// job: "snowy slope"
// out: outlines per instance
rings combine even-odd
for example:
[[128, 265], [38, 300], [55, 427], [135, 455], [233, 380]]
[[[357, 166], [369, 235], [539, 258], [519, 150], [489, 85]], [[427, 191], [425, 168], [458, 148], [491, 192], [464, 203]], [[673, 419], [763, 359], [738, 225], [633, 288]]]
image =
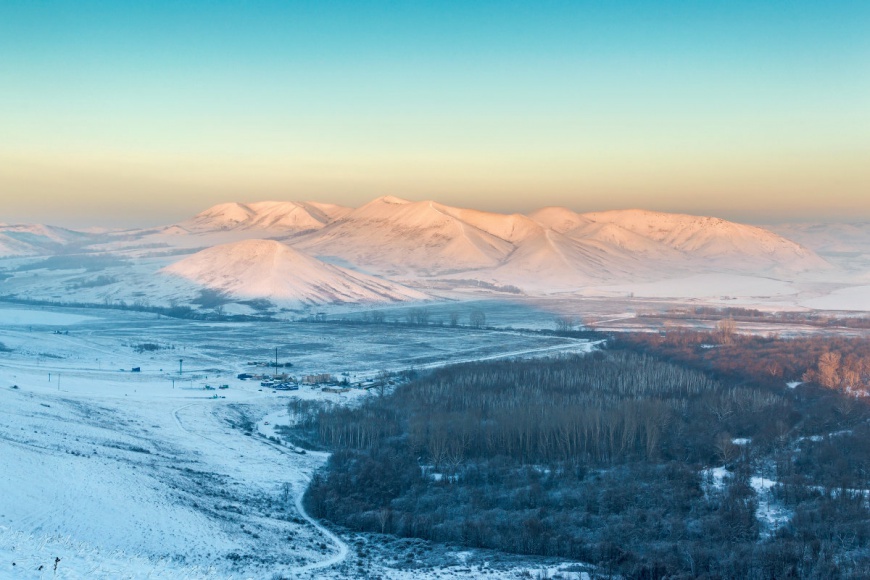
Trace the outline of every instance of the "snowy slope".
[[[445, 580], [453, 578], [523, 578], [546, 570], [548, 576], [579, 580], [579, 573], [559, 572], [557, 562], [428, 544], [412, 566], [396, 561], [397, 551], [382, 537], [329, 531], [305, 512], [300, 500], [313, 474], [325, 464], [328, 454], [276, 443], [274, 426], [289, 424], [288, 403], [294, 399], [346, 405], [375, 395], [359, 389], [335, 395], [307, 385], [290, 393], [261, 388], [259, 381], [236, 380], [238, 372], [249, 372], [251, 357], [269, 356], [273, 345], [282, 345], [281, 356], [293, 359], [293, 375], [348, 371], [350, 378], [375, 377], [385, 369], [430, 368], [453, 362], [560, 352], [590, 352], [590, 342], [562, 337], [437, 329], [398, 333], [392, 325], [338, 328], [319, 325], [270, 322], [216, 324], [156, 318], [149, 314], [120, 311], [25, 308], [0, 304], [0, 342], [12, 349], [0, 356], [0, 578], [79, 580], [246, 580], [251, 578]], [[157, 351], [139, 352], [133, 346], [142, 339], [164, 346]], [[216, 391], [204, 390], [205, 384], [229, 386]], [[54, 334], [59, 325], [70, 333]], [[177, 373], [183, 355], [184, 375]], [[564, 563], [576, 571], [577, 562]], [[134, 364], [141, 372], [128, 372]]]
[[[0, 256], [38, 256], [80, 243], [75, 236], [86, 236], [87, 251], [121, 256], [129, 265], [104, 273], [117, 281], [114, 285], [94, 286], [97, 272], [45, 275], [31, 278], [11, 270], [2, 290], [15, 294], [59, 299], [71, 288], [83, 302], [114, 300], [186, 301], [205, 286], [237, 295], [322, 304], [418, 299], [423, 296], [393, 282], [441, 289], [480, 287], [541, 295], [666, 280], [692, 280], [694, 275], [725, 274], [762, 279], [827, 281], [837, 275], [850, 284], [867, 284], [860, 267], [837, 271], [814, 251], [769, 230], [714, 218], [637, 210], [624, 210], [580, 214], [562, 207], [546, 207], [527, 216], [453, 207], [433, 201], [413, 202], [386, 195], [355, 209], [315, 202], [224, 203], [208, 209], [187, 220], [164, 228], [87, 234], [35, 226], [0, 226]], [[835, 252], [862, 252], [865, 229], [855, 226], [847, 236], [818, 230], [793, 230], [829, 250], [832, 262], [839, 263]], [[185, 270], [178, 277], [146, 280], [154, 271], [197, 251], [197, 256], [165, 271]], [[303, 253], [295, 254], [282, 245], [238, 244], [243, 241], [267, 239], [282, 242]], [[52, 285], [49, 292], [27, 287]], [[848, 238], [846, 246], [836, 246], [837, 238]], [[853, 253], [842, 259], [856, 262]]]
[[92, 236], [88, 234], [62, 228], [37, 224], [30, 224], [26, 225], [0, 225], [0, 257], [36, 256], [49, 255], [72, 243], [87, 241]]
[[542, 225], [559, 233], [565, 233], [578, 227], [592, 223], [590, 220], [564, 207], [546, 207], [532, 212], [529, 217]]
[[520, 214], [511, 214], [507, 215], [470, 209], [456, 208], [433, 202], [429, 202], [441, 212], [462, 221], [467, 224], [501, 239], [515, 244], [540, 234], [543, 228], [531, 218]]
[[269, 240], [245, 240], [206, 249], [165, 268], [161, 272], [191, 281], [203, 287], [223, 292], [230, 296], [244, 299], [265, 298], [307, 304], [372, 303], [425, 299], [426, 295], [393, 283], [324, 263], [278, 242]]
[[545, 208], [528, 216], [502, 214], [450, 207], [433, 201], [411, 202], [391, 196], [374, 200], [333, 223], [293, 241], [295, 245], [318, 257], [339, 258], [344, 263], [388, 276], [483, 280], [490, 283], [516, 286], [530, 292], [569, 291], [593, 283], [613, 283], [664, 278], [701, 272], [727, 272], [745, 275], [786, 275], [828, 268], [828, 264], [810, 250], [766, 230], [713, 218], [635, 210], [578, 214], [565, 208]]
[[865, 254], [870, 253], [870, 223], [813, 223], [779, 224], [764, 227], [768, 230], [775, 232], [789, 239], [796, 241], [822, 255], [851, 254]]
[[38, 250], [32, 246], [7, 235], [0, 230], [0, 257], [27, 256], [36, 255], [38, 254]]
[[689, 259], [726, 269], [743, 271], [760, 268], [777, 269], [789, 271], [803, 271], [827, 267], [823, 259], [807, 248], [761, 228], [726, 221], [718, 218], [635, 210], [618, 210], [583, 214], [584, 218], [596, 223], [612, 224], [683, 253]]
[[769, 230], [796, 241], [816, 252], [828, 261], [840, 267], [851, 274], [853, 281], [867, 283], [870, 279], [870, 223], [814, 223], [782, 224], [765, 227]]
[[310, 230], [318, 229], [348, 213], [350, 209], [335, 205], [307, 202], [283, 202], [268, 201], [248, 204], [232, 203], [221, 204], [210, 208], [177, 225], [185, 230], [196, 233], [233, 230], [237, 229], [252, 230], [268, 230], [283, 233], [293, 233]]
[[397, 275], [428, 276], [458, 271], [464, 271], [497, 266], [514, 248], [511, 243], [451, 215], [444, 206], [433, 202], [411, 202], [388, 196], [375, 200], [351, 212], [344, 217], [301, 240], [297, 245], [309, 253], [319, 256], [336, 256], [356, 266], [385, 275]]
[[122, 253], [132, 257], [152, 255], [160, 248], [191, 252], [214, 246], [249, 239], [286, 239], [302, 233], [319, 229], [350, 212], [351, 208], [326, 203], [266, 201], [246, 204], [238, 203], [224, 203], [211, 207], [184, 221], [161, 227], [113, 232], [103, 237], [102, 242], [95, 250], [112, 253]]

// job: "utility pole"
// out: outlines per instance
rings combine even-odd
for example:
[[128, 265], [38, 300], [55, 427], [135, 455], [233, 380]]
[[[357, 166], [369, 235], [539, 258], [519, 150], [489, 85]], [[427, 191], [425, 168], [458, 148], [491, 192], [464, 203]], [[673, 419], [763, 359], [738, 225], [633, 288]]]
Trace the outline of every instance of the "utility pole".
[[278, 349], [276, 346], [275, 351], [275, 375], [277, 378], [278, 372]]
[[182, 375], [183, 373], [183, 359], [179, 359], [179, 375]]

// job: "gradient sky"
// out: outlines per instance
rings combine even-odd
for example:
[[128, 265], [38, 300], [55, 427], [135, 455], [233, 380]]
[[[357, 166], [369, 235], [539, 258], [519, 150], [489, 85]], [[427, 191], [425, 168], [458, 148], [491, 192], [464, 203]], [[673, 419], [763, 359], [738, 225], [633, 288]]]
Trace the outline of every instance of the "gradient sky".
[[356, 206], [384, 194], [498, 211], [524, 211], [547, 205], [563, 205], [579, 211], [633, 207], [706, 214], [752, 222], [821, 219], [870, 220], [870, 1], [619, 1], [303, 2], [281, 1], [68, 2], [3, 0], [0, 8], [0, 222], [44, 222], [68, 225], [148, 225], [176, 221], [217, 202], [302, 198]]

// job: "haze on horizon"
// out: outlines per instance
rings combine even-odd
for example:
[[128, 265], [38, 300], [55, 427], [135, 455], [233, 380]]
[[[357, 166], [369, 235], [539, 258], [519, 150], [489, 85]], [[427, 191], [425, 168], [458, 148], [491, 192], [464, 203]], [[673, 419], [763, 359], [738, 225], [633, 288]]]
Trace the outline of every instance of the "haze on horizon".
[[224, 201], [311, 200], [357, 206], [385, 194], [502, 212], [525, 211], [556, 204], [583, 211], [634, 207], [709, 215], [745, 222], [870, 219], [870, 36], [870, 6], [865, 2], [538, 2], [322, 3], [282, 2], [31, 2], [11, 0], [0, 5], [0, 222], [44, 222], [62, 225], [150, 225], [175, 222]]

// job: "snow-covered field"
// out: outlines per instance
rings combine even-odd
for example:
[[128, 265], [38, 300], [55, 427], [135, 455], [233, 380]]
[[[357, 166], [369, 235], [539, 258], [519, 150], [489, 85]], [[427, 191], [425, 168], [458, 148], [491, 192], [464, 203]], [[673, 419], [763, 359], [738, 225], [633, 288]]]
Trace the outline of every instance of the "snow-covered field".
[[[362, 389], [330, 394], [311, 387], [284, 393], [235, 379], [239, 372], [267, 373], [276, 353], [291, 376], [330, 374], [353, 383], [390, 371], [434, 368], [448, 363], [590, 350], [590, 342], [515, 329], [551, 329], [567, 320], [603, 330], [668, 328], [667, 310], [694, 305], [740, 306], [772, 310], [870, 310], [866, 269], [870, 229], [790, 226], [778, 232], [702, 217], [629, 210], [581, 214], [562, 208], [546, 208], [527, 216], [498, 214], [384, 197], [356, 209], [324, 204], [280, 202], [220, 205], [174, 225], [144, 230], [80, 232], [39, 225], [0, 226], [0, 373], [0, 578], [170, 578], [423, 577], [514, 576], [526, 571], [582, 578], [584, 567], [440, 547], [434, 549], [394, 545], [399, 540], [358, 535], [344, 539], [306, 516], [299, 501], [311, 475], [327, 458], [281, 443], [273, 427], [289, 420], [286, 409], [291, 397], [317, 398], [347, 404], [367, 395]], [[210, 322], [161, 317], [159, 311], [181, 309], [199, 316], [244, 315], [263, 319], [243, 322]], [[783, 330], [763, 323], [741, 323], [740, 331], [763, 333]], [[786, 333], [817, 332], [817, 328], [790, 325]], [[38, 306], [46, 303], [96, 306], [80, 309]]]
[[[379, 550], [359, 548], [376, 541], [357, 538], [353, 545], [306, 516], [299, 501], [312, 473], [326, 462], [326, 454], [301, 451], [269, 438], [276, 423], [287, 422], [286, 406], [292, 396], [350, 402], [365, 391], [330, 394], [308, 386], [290, 393], [274, 392], [252, 381], [238, 381], [235, 374], [252, 369], [249, 361], [269, 361], [278, 345], [280, 362], [293, 361], [292, 374], [323, 372], [362, 378], [381, 371], [436, 366], [449, 361], [588, 350], [589, 343], [573, 339], [481, 330], [441, 328], [396, 328], [300, 323], [198, 323], [125, 312], [98, 310], [56, 310], [0, 305], [0, 373], [0, 578], [246, 578], [349, 577], [515, 577], [526, 570], [563, 570], [565, 578], [582, 578], [582, 570], [553, 562], [509, 559], [497, 566], [498, 555], [467, 557], [443, 547], [438, 566], [425, 572], [394, 561]], [[158, 344], [157, 351], [142, 350], [144, 344]]]

